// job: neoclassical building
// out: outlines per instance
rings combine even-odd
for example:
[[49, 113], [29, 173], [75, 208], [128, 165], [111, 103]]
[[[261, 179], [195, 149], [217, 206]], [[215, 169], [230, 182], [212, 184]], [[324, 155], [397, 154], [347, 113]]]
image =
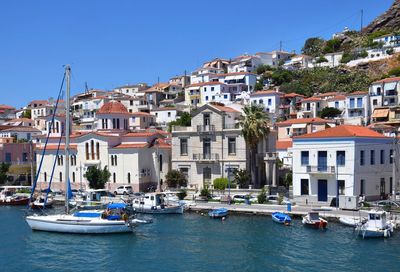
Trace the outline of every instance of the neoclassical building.
[[[150, 187], [157, 187], [158, 182], [163, 183], [166, 173], [170, 170], [171, 152], [171, 145], [166, 132], [150, 128], [138, 130], [131, 130], [137, 121], [137, 116], [133, 113], [129, 113], [124, 105], [116, 101], [110, 101], [102, 106], [97, 113], [94, 129], [89, 132], [72, 131], [70, 139], [70, 181], [73, 188], [88, 189], [88, 183], [85, 177], [85, 173], [89, 166], [107, 167], [111, 174], [110, 180], [106, 185], [107, 189], [114, 191], [119, 185], [132, 185], [134, 191], [143, 191]], [[44, 189], [49, 185], [54, 164], [54, 172], [52, 182], [52, 189], [63, 189], [66, 179], [64, 171], [65, 156], [64, 151], [65, 146], [64, 127], [65, 116], [56, 118], [59, 129], [51, 130], [47, 129], [47, 134], [51, 131], [47, 146], [44, 154], [43, 161], [38, 180], [38, 188]], [[47, 135], [42, 135], [39, 139], [38, 147], [36, 151], [37, 170], [41, 161]], [[47, 118], [47, 127], [48, 129], [52, 118]], [[61, 141], [58, 156], [57, 151], [61, 135]]]

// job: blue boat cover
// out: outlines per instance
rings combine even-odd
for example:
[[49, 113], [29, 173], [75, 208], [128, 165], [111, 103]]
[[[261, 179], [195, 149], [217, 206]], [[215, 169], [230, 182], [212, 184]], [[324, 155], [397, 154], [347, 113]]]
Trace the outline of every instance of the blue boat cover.
[[107, 208], [110, 209], [124, 209], [126, 208], [126, 204], [124, 203], [110, 203], [112, 204], [108, 204]]
[[73, 214], [73, 216], [78, 217], [89, 217], [93, 218], [96, 217], [100, 217], [101, 215], [101, 213], [91, 212], [77, 212]]
[[121, 218], [121, 216], [119, 215], [111, 215], [107, 216], [107, 219], [110, 220], [120, 220]]

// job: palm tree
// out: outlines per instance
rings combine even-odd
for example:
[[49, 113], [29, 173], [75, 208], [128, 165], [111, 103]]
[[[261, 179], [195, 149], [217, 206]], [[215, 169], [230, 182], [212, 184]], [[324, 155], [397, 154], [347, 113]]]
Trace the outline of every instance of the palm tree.
[[256, 181], [257, 177], [256, 170], [256, 162], [257, 146], [260, 141], [269, 134], [269, 118], [262, 106], [254, 104], [249, 105], [245, 106], [243, 110], [245, 115], [240, 117], [240, 124], [242, 128], [242, 134], [245, 140], [250, 152], [250, 163], [251, 183], [257, 186]]

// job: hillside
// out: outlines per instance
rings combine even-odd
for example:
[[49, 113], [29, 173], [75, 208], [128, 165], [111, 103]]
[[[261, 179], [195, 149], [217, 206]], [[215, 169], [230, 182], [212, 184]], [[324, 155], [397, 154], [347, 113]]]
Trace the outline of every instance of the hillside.
[[400, 30], [400, 0], [395, 0], [391, 7], [384, 13], [378, 17], [361, 31], [364, 33], [369, 34], [379, 31], [385, 31], [392, 32]]

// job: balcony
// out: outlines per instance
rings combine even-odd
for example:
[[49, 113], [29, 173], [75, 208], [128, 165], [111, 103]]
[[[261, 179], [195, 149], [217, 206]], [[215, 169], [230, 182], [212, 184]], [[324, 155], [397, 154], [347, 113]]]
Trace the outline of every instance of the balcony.
[[197, 154], [193, 154], [193, 160], [199, 162], [215, 162], [219, 161], [219, 154], [215, 153], [199, 153]]
[[307, 173], [312, 174], [321, 174], [334, 175], [335, 173], [335, 166], [312, 166], [308, 165], [306, 171], [307, 169]]
[[397, 91], [393, 90], [389, 90], [391, 91], [387, 91], [385, 92], [385, 96], [397, 96]]
[[213, 125], [197, 125], [197, 132], [202, 133], [211, 133], [215, 132], [215, 126]]
[[236, 124], [226, 124], [224, 125], [224, 129], [240, 129], [240, 124], [238, 123], [234, 123]]

